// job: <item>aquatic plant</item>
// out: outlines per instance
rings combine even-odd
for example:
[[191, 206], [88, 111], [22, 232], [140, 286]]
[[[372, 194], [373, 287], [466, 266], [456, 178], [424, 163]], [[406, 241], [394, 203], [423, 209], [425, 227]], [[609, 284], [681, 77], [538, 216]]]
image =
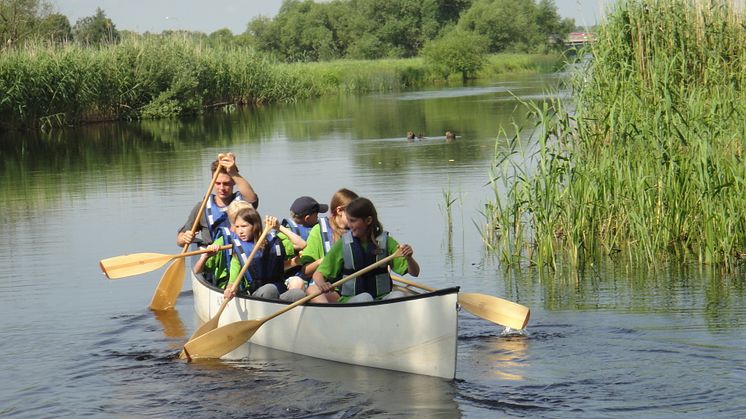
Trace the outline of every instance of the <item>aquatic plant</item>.
[[[78, 44], [48, 45], [39, 42], [6, 51], [0, 56], [0, 89], [4, 94], [0, 99], [0, 127], [42, 129], [106, 120], [156, 118], [196, 114], [208, 109], [218, 109], [228, 106], [291, 102], [307, 98], [340, 93], [359, 93], [396, 90], [423, 85], [436, 80], [420, 59], [362, 61], [344, 60], [319, 63], [284, 64], [276, 62], [267, 55], [248, 47], [229, 45], [209, 45], [188, 35], [178, 33], [171, 36], [128, 37], [118, 44], [87, 48]], [[545, 56], [532, 56], [525, 59], [491, 57], [489, 68], [494, 68], [507, 60], [503, 68], [518, 68], [513, 63], [519, 61], [525, 66], [544, 69]], [[559, 61], [557, 55], [549, 60]]]
[[522, 261], [556, 267], [558, 254], [577, 265], [597, 253], [622, 255], [632, 261], [653, 265], [662, 261], [691, 259], [729, 269], [746, 256], [746, 166], [743, 161], [746, 142], [746, 91], [746, 33], [741, 12], [732, 2], [681, 0], [664, 1], [632, 0], [618, 2], [599, 32], [587, 71], [579, 73], [573, 82], [575, 93], [573, 113], [560, 100], [526, 104], [537, 122], [525, 160], [516, 159], [517, 139], [499, 139], [492, 182], [496, 197], [485, 209], [487, 224], [482, 237], [499, 251], [503, 261], [512, 264]]

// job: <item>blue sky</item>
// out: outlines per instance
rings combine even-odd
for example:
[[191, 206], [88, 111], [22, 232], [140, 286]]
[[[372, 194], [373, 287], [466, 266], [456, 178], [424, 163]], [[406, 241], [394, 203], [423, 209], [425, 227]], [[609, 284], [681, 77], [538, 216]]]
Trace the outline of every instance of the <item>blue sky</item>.
[[[275, 16], [283, 0], [125, 0], [50, 0], [59, 12], [67, 16], [73, 25], [79, 18], [94, 15], [96, 8], [101, 8], [120, 30], [130, 30], [142, 33], [146, 31], [158, 33], [167, 29], [184, 29], [209, 33], [222, 28], [228, 28], [235, 34], [245, 32], [247, 22], [257, 15]], [[554, 0], [562, 17], [574, 18], [578, 25], [592, 25], [597, 22], [606, 0]]]

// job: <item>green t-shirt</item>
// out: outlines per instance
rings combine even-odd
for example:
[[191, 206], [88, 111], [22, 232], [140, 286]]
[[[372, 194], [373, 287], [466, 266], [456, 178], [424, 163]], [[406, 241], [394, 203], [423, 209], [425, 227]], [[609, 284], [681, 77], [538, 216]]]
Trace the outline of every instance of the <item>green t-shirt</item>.
[[[219, 284], [225, 281], [229, 274], [225, 256], [225, 252], [221, 250], [214, 255], [210, 256], [205, 262], [203, 269], [204, 272], [212, 275], [216, 284]], [[220, 236], [213, 244], [220, 246], [224, 245], [224, 237]]]
[[317, 223], [310, 231], [307, 239], [306, 240], [306, 246], [303, 250], [300, 260], [300, 265], [306, 265], [324, 257], [324, 245], [321, 233], [320, 225]]
[[[333, 282], [341, 278], [344, 265], [343, 248], [343, 244], [344, 240], [339, 239], [334, 243], [316, 271], [320, 272], [328, 282]], [[408, 270], [408, 264], [406, 258], [402, 257], [397, 257], [392, 261], [390, 265], [393, 271], [400, 275], [406, 274]], [[389, 235], [387, 242], [387, 251], [388, 255], [394, 254], [398, 246], [398, 242]], [[368, 243], [363, 245], [364, 248], [372, 244]]]

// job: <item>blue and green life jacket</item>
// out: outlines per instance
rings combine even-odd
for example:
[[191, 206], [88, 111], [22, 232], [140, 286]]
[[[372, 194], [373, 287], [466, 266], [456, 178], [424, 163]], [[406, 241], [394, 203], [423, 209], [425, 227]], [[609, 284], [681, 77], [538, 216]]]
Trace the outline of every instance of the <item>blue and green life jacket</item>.
[[[387, 244], [389, 234], [385, 231], [376, 238], [376, 243], [369, 243], [364, 247], [358, 238], [352, 236], [352, 232], [348, 231], [342, 236], [344, 265], [342, 271], [343, 277], [351, 274], [387, 257], [388, 253]], [[384, 265], [342, 285], [341, 296], [354, 296], [366, 292], [377, 298], [392, 291], [392, 282], [386, 265]]]
[[[252, 293], [262, 286], [269, 283], [273, 283], [277, 286], [280, 293], [286, 290], [284, 282], [284, 262], [286, 254], [282, 241], [273, 229], [267, 236], [264, 248], [257, 251], [239, 286], [239, 290], [247, 290]], [[234, 255], [238, 255], [241, 268], [244, 266], [249, 256], [255, 245], [253, 242], [246, 242], [240, 239], [235, 233], [231, 233], [231, 237], [233, 244]]]
[[[211, 194], [205, 206], [205, 213], [211, 238], [211, 242], [216, 240], [221, 229], [225, 230], [222, 232], [223, 236], [230, 233], [230, 222], [226, 213], [227, 207], [220, 207], [215, 201], [215, 195]], [[240, 192], [235, 192], [233, 195], [233, 200], [243, 200], [243, 197]]]
[[298, 223], [291, 219], [282, 219], [282, 225], [286, 227], [299, 236], [304, 240], [307, 240], [311, 230], [313, 226], [309, 227], [304, 226]]
[[331, 248], [333, 241], [333, 231], [329, 223], [328, 218], [324, 217], [319, 217], [319, 225], [322, 241], [323, 247], [322, 245], [324, 255], [326, 255]]

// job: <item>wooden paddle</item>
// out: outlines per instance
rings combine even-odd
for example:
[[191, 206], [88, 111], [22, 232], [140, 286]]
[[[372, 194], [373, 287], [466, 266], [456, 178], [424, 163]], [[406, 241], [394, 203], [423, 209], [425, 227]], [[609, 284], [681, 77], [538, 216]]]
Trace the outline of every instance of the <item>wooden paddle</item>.
[[[530, 317], [530, 309], [517, 303], [497, 297], [475, 293], [458, 293], [458, 303], [465, 309], [476, 316], [500, 325], [519, 330], [524, 329]], [[414, 282], [404, 278], [392, 272], [391, 275], [392, 279], [398, 282], [416, 287], [431, 292], [435, 289]]]
[[[255, 241], [256, 245], [254, 246], [242, 268], [237, 276], [237, 280], [231, 285], [230, 290], [233, 295], [236, 292], [248, 268], [256, 253], [260, 247], [259, 244], [263, 242], [271, 229], [271, 226], [267, 225], [257, 241]], [[215, 315], [209, 320], [200, 326], [192, 335], [188, 341], [189, 342], [217, 328], [220, 316], [232, 298], [224, 298], [222, 303]], [[186, 358], [186, 354], [183, 350], [180, 355], [180, 358], [184, 359]]]
[[[108, 279], [117, 279], [149, 272], [158, 269], [166, 263], [173, 259], [186, 257], [209, 252], [208, 248], [199, 250], [177, 254], [141, 253], [112, 257], [100, 260], [100, 267]], [[226, 245], [219, 248], [219, 250], [225, 250], [230, 249], [233, 245]]]
[[[156, 289], [151, 301], [150, 306], [150, 310], [164, 310], [172, 308], [175, 304], [176, 300], [183, 285], [185, 274], [185, 262], [184, 258], [177, 258], [167, 269], [164, 273]], [[222, 170], [222, 166], [218, 165], [214, 173], [207, 191], [201, 203], [193, 225], [191, 231], [195, 234], [199, 226], [204, 209], [212, 191], [218, 176]], [[186, 253], [190, 244], [188, 243], [184, 245], [181, 254]]]
[[[271, 315], [259, 320], [245, 320], [227, 324], [186, 343], [184, 347], [184, 352], [189, 360], [199, 358], [218, 358], [230, 352], [249, 340], [258, 329], [266, 322], [292, 309], [309, 301], [323, 293], [318, 291], [303, 298], [293, 303]], [[358, 277], [388, 263], [395, 258], [402, 255], [398, 249], [395, 253], [334, 283], [331, 286], [335, 288], [350, 280]]]

